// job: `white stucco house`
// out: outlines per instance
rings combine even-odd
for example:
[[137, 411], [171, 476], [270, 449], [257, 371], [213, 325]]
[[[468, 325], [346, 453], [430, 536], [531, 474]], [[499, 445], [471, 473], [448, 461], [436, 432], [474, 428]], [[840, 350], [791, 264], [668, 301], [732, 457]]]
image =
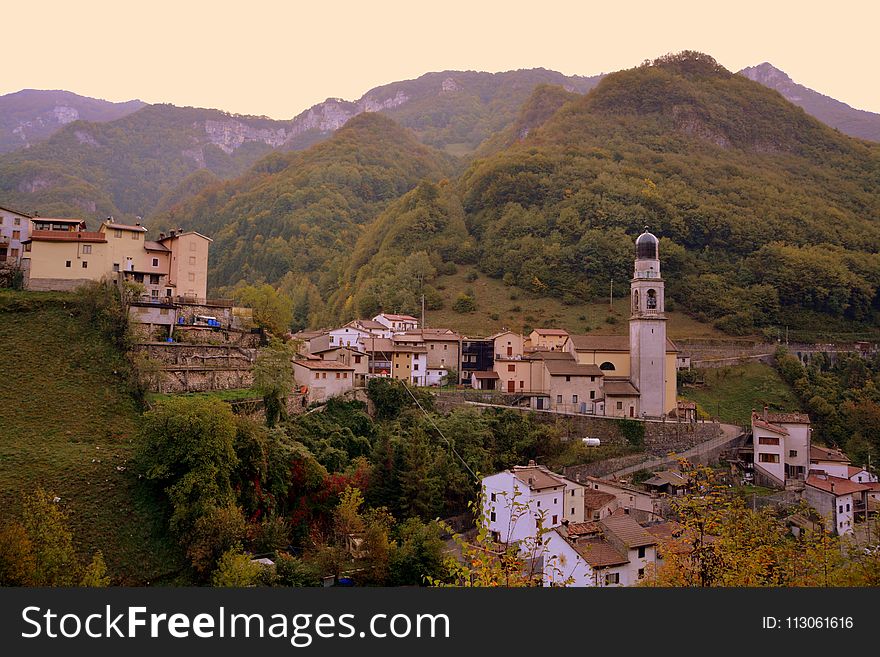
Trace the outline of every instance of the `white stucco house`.
[[530, 461], [527, 466], [518, 466], [483, 478], [482, 483], [484, 514], [488, 521], [488, 528], [494, 540], [501, 543], [514, 543], [537, 537], [539, 526], [547, 529], [560, 526], [564, 522], [583, 522], [584, 507], [583, 486]]

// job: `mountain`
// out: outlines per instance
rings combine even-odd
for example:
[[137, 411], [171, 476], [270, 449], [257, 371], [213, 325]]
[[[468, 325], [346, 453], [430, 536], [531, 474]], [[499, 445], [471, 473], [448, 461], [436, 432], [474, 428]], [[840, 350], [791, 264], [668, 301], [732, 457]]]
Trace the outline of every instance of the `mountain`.
[[169, 194], [173, 195], [188, 176], [200, 170], [206, 170], [220, 178], [232, 177], [243, 172], [259, 158], [284, 143], [289, 123], [258, 117], [233, 115], [215, 110], [176, 107], [169, 105], [149, 105], [120, 119], [106, 123], [75, 121], [66, 125], [47, 140], [30, 148], [0, 156], [0, 196], [6, 204], [27, 211], [35, 210], [44, 216], [66, 215], [102, 218], [109, 215], [125, 217], [148, 216]]
[[146, 104], [138, 100], [117, 103], [81, 96], [70, 92], [26, 89], [0, 97], [0, 153], [27, 148], [47, 139], [63, 126], [77, 120], [103, 122], [116, 120], [134, 112]]
[[363, 113], [352, 118], [329, 139], [304, 151], [269, 154], [242, 177], [211, 186], [155, 219], [153, 229], [181, 225], [201, 231], [213, 237], [210, 286], [227, 286], [242, 280], [280, 282], [286, 277], [300, 288], [315, 286], [324, 299], [334, 291], [363, 227], [373, 221], [391, 202], [407, 193], [423, 180], [441, 180], [454, 172], [453, 158], [420, 142], [413, 133], [378, 113]]
[[614, 291], [625, 294], [631, 268], [632, 240], [646, 225], [661, 238], [669, 296], [700, 319], [713, 321], [728, 332], [747, 333], [785, 323], [800, 327], [834, 326], [835, 330], [854, 332], [876, 325], [880, 296], [880, 147], [839, 134], [768, 88], [724, 69], [707, 55], [684, 53], [607, 76], [587, 95], [562, 105], [552, 118], [504, 151], [472, 163], [458, 183], [470, 233], [480, 246], [479, 266], [484, 272], [530, 291], [577, 303], [607, 292], [609, 279], [624, 282]]
[[856, 109], [842, 102], [796, 83], [784, 72], [766, 62], [756, 66], [744, 68], [739, 74], [777, 91], [792, 103], [801, 107], [808, 113], [828, 125], [854, 137], [880, 142], [880, 114]]
[[[70, 120], [45, 141], [0, 157], [0, 198], [5, 204], [46, 215], [56, 214], [80, 216], [93, 219], [112, 215], [130, 219], [160, 214], [217, 179], [231, 178], [241, 174], [267, 152], [301, 150], [326, 139], [353, 117], [365, 112], [379, 112], [392, 117], [426, 143], [459, 155], [470, 153], [490, 135], [514, 122], [521, 107], [536, 85], [554, 82], [578, 93], [590, 89], [599, 78], [568, 77], [556, 72], [539, 69], [494, 73], [446, 71], [375, 88], [353, 103], [332, 98], [285, 122], [261, 117], [233, 115], [215, 110], [152, 104], [113, 121]], [[15, 113], [2, 118], [18, 126]], [[75, 118], [73, 113], [59, 112], [65, 120]], [[5, 97], [29, 97], [27, 91]]]
[[416, 133], [423, 142], [457, 155], [466, 154], [474, 150], [490, 135], [504, 128], [515, 120], [521, 107], [536, 86], [546, 84], [562, 86], [570, 92], [585, 93], [595, 86], [602, 76], [566, 76], [557, 72], [539, 68], [495, 73], [468, 71], [448, 71], [428, 73], [416, 79], [397, 82], [375, 88], [355, 102], [330, 99], [313, 107], [294, 118], [288, 148], [298, 148], [307, 146], [327, 136], [344, 124], [353, 116], [364, 111], [380, 111]]

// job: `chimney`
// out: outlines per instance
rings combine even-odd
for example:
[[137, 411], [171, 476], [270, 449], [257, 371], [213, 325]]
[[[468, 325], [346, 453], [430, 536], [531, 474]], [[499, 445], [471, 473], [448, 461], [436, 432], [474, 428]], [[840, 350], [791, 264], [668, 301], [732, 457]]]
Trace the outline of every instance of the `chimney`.
[[169, 237], [173, 238], [176, 234], [176, 231], [173, 229], [172, 228], [169, 232]]
[[159, 235], [159, 240], [161, 240], [165, 238], [165, 234], [164, 232], [160, 232]]
[[141, 223], [140, 222], [136, 222], [135, 225], [135, 226], [140, 227], [141, 225]]
[[763, 418], [765, 422], [768, 421], [768, 407], [766, 404], [763, 409]]
[[529, 459], [528, 466], [530, 467], [534, 467], [536, 466], [536, 462], [532, 459], [530, 461]]

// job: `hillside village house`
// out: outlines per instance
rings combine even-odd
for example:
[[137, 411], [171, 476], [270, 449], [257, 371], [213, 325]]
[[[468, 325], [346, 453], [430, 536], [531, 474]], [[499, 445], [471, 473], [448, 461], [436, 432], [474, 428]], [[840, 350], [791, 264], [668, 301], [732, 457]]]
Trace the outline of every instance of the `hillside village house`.
[[571, 523], [547, 533], [545, 539], [543, 582], [545, 586], [566, 585], [576, 587], [618, 587], [635, 585], [647, 574], [649, 565], [656, 564], [658, 540], [623, 509], [619, 509], [598, 522]]
[[535, 537], [538, 524], [547, 529], [559, 526], [564, 522], [584, 522], [583, 486], [530, 460], [528, 466], [519, 466], [482, 478], [482, 489], [484, 514], [488, 521], [488, 528], [495, 541], [503, 543], [515, 543]]
[[354, 372], [354, 379], [353, 383], [354, 387], [365, 387], [369, 365], [369, 357], [367, 353], [359, 351], [353, 347], [342, 346], [340, 347], [330, 347], [326, 349], [314, 352], [315, 355], [326, 361], [334, 361], [352, 367]]
[[561, 350], [570, 334], [564, 329], [543, 328], [533, 329], [528, 338], [529, 343], [532, 349], [536, 350], [540, 349], [545, 350]]
[[419, 322], [416, 318], [409, 315], [386, 313], [381, 313], [374, 317], [373, 321], [378, 323], [390, 329], [395, 333], [418, 329], [419, 327]]
[[810, 469], [811, 439], [810, 419], [807, 415], [798, 413], [772, 413], [765, 407], [762, 413], [752, 413], [751, 421], [754, 453], [755, 482], [761, 485], [784, 488], [793, 481], [803, 481], [807, 476]]
[[144, 285], [147, 297], [157, 301], [162, 297], [202, 300], [206, 299], [208, 253], [211, 239], [193, 231], [172, 230], [169, 234], [160, 233], [158, 241], [146, 240], [147, 229], [139, 224], [127, 225], [108, 219], [95, 231], [83, 231], [81, 223], [74, 229], [57, 230], [45, 228], [61, 220], [34, 218], [34, 228], [25, 244], [27, 263], [27, 287], [36, 290], [71, 290], [89, 280], [127, 280]]
[[7, 263], [18, 264], [23, 254], [23, 245], [28, 239], [30, 232], [30, 224], [31, 218], [28, 214], [0, 206], [0, 264]]
[[299, 387], [306, 388], [305, 392], [309, 403], [321, 402], [333, 397], [340, 396], [354, 388], [355, 374], [355, 368], [335, 360], [324, 360], [316, 357], [312, 359], [299, 359], [293, 361], [294, 377]]
[[865, 518], [867, 510], [867, 500], [870, 489], [869, 485], [853, 482], [848, 479], [831, 475], [818, 471], [811, 471], [804, 488], [804, 498], [827, 522], [826, 528], [839, 535], [853, 534], [853, 526], [857, 520]]

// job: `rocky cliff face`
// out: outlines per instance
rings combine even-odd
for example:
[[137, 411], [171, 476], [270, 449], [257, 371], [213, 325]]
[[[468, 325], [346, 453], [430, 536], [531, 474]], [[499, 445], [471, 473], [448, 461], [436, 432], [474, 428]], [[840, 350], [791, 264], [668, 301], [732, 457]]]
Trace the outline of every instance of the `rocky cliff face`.
[[80, 119], [91, 121], [111, 121], [127, 115], [141, 108], [145, 104], [140, 101], [131, 101], [124, 103], [115, 103], [81, 96], [65, 91], [24, 90], [14, 93], [0, 96], [0, 153], [28, 148], [47, 139], [65, 125]]
[[880, 141], [880, 114], [856, 109], [842, 102], [794, 82], [786, 73], [766, 62], [756, 66], [744, 68], [739, 74], [777, 91], [792, 103], [801, 107], [808, 113], [826, 124], [848, 135], [874, 141]]
[[226, 120], [215, 120], [209, 119], [204, 121], [204, 129], [210, 142], [216, 145], [227, 154], [231, 154], [243, 144], [249, 142], [260, 142], [275, 148], [284, 144], [288, 137], [288, 131], [285, 127], [271, 128], [261, 128], [255, 127], [234, 118]]

